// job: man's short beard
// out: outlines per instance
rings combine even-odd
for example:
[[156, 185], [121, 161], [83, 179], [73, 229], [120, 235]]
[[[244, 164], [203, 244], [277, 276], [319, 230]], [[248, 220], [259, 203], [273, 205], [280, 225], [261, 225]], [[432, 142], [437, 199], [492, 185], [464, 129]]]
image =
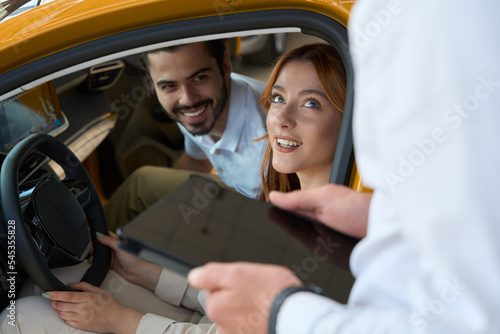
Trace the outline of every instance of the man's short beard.
[[[189, 130], [185, 125], [173, 116], [168, 112], [165, 112], [170, 118], [183, 126], [191, 135], [195, 136], [199, 136], [206, 135], [210, 133], [219, 117], [222, 113], [223, 110], [226, 105], [228, 97], [227, 86], [225, 81], [223, 81], [222, 88], [219, 92], [220, 93], [216, 98], [217, 103], [214, 107], [214, 118], [212, 122], [206, 126], [203, 122], [192, 124], [189, 125], [195, 129]], [[176, 115], [179, 110], [174, 109], [174, 115]], [[184, 107], [179, 109], [185, 109]], [[195, 106], [199, 104], [197, 103]]]
[[215, 125], [216, 122], [221, 114], [223, 110], [226, 105], [228, 96], [226, 83], [227, 82], [223, 81], [223, 85], [219, 95], [215, 100], [219, 102], [214, 106], [214, 118], [211, 124], [203, 127], [203, 123], [194, 124], [190, 125], [195, 129], [193, 130], [188, 130], [189, 133], [195, 136], [200, 136], [209, 134]]

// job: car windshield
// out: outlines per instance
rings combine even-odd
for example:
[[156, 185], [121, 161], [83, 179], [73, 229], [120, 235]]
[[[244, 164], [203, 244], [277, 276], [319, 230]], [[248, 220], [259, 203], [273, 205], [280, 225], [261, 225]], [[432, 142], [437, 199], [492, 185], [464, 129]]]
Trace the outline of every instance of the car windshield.
[[10, 18], [22, 13], [39, 5], [44, 1], [40, 0], [7, 0], [0, 3], [0, 21]]

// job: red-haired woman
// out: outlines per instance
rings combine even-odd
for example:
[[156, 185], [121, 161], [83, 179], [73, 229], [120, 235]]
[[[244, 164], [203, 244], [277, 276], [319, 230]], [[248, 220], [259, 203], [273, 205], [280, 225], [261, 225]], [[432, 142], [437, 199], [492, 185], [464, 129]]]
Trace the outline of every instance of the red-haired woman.
[[265, 137], [268, 141], [262, 167], [262, 190], [259, 199], [268, 201], [269, 192], [275, 190], [286, 192], [297, 189], [306, 189], [323, 185], [329, 182], [346, 95], [346, 74], [340, 57], [332, 46], [325, 44], [309, 44], [290, 51], [281, 57], [275, 67], [262, 94], [260, 102], [268, 111], [267, 120], [268, 133]]

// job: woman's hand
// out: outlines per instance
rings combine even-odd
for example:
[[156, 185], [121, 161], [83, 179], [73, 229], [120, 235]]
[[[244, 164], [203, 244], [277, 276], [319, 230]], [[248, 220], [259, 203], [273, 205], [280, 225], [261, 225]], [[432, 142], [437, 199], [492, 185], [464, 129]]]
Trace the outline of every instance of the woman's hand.
[[135, 333], [143, 314], [120, 304], [110, 295], [101, 289], [84, 282], [73, 284], [69, 286], [79, 292], [59, 291], [51, 291], [42, 295], [51, 300], [51, 305], [58, 313], [61, 318], [70, 326], [83, 330], [101, 333]]
[[131, 254], [123, 250], [118, 246], [119, 238], [115, 233], [110, 232], [110, 236], [106, 236], [100, 233], [96, 234], [98, 241], [111, 248], [113, 252], [113, 257], [111, 265], [111, 269], [119, 274], [128, 281], [134, 284], [142, 286], [152, 291], [154, 291], [158, 282], [162, 269], [161, 267], [147, 262], [138, 257]]

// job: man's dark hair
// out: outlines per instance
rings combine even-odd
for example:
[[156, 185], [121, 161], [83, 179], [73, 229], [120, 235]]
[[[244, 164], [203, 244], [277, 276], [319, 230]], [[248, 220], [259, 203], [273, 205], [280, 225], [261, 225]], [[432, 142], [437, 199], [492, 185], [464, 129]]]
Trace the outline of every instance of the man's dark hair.
[[[224, 72], [223, 66], [224, 56], [226, 49], [226, 39], [220, 39], [218, 40], [213, 40], [205, 41], [205, 45], [207, 46], [209, 53], [216, 61], [220, 71], [223, 76]], [[150, 64], [149, 62], [148, 55], [158, 52], [175, 52], [179, 49], [190, 44], [182, 44], [149, 51], [140, 54], [139, 59], [140, 65], [150, 78], [149, 68]]]

